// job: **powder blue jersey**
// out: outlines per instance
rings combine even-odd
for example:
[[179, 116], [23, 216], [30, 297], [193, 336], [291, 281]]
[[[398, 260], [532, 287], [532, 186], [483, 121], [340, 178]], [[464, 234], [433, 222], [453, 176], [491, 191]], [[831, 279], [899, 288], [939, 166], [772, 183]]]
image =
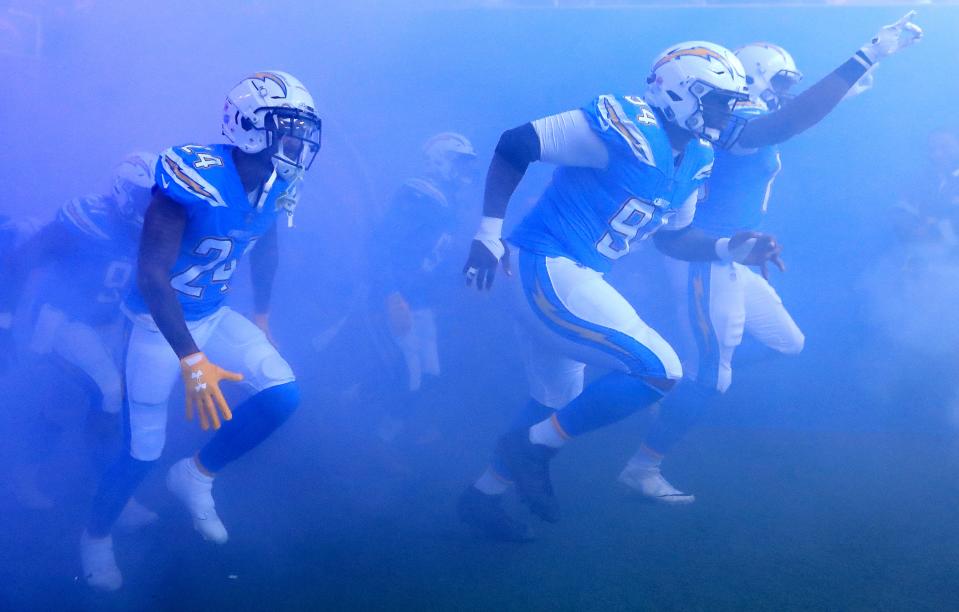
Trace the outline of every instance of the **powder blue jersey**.
[[[218, 144], [209, 146], [189, 145], [170, 148], [160, 154], [156, 170], [156, 181], [159, 191], [185, 208], [187, 216], [178, 259], [170, 271], [170, 284], [176, 292], [186, 320], [197, 320], [214, 313], [222, 304], [230, 287], [230, 281], [239, 260], [274, 223], [277, 215], [276, 200], [290, 185], [278, 176], [263, 206], [258, 210], [245, 191], [232, 158], [233, 145]], [[148, 310], [138, 290], [134, 288], [126, 305], [133, 313], [144, 313]]]
[[563, 256], [601, 272], [607, 272], [615, 260], [627, 254], [633, 239], [644, 239], [668, 223], [678, 228], [676, 212], [708, 177], [713, 161], [713, 149], [707, 141], [693, 137], [687, 144], [680, 163], [676, 164], [670, 142], [658, 116], [640, 97], [601, 95], [582, 109], [591, 127], [607, 147], [609, 159], [607, 166], [601, 169], [565, 166], [556, 168], [552, 181], [534, 208], [509, 237], [510, 242], [525, 250], [547, 256]]
[[115, 200], [110, 196], [93, 195], [72, 199], [60, 209], [54, 223], [62, 227], [70, 238], [71, 255], [57, 258], [39, 288], [39, 299], [61, 310], [72, 318], [93, 325], [108, 323], [119, 315], [119, 305], [127, 294], [132, 283], [139, 235], [138, 227], [120, 217]]
[[[694, 227], [715, 235], [728, 236], [740, 231], [757, 229], [763, 220], [774, 180], [781, 169], [780, 150], [775, 146], [766, 146], [753, 151], [737, 153], [724, 150], [717, 151], [712, 175], [701, 191], [700, 200], [693, 223]], [[743, 119], [748, 120], [769, 112], [761, 101], [737, 105], [736, 114]]]

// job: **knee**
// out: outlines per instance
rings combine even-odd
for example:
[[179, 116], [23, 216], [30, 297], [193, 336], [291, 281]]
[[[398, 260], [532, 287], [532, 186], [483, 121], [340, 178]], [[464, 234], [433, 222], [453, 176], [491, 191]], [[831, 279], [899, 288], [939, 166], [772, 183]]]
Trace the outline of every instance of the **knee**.
[[676, 378], [664, 378], [647, 376], [642, 378], [644, 382], [651, 387], [658, 390], [665, 395], [674, 389], [678, 381]]
[[155, 461], [161, 457], [165, 442], [166, 418], [166, 405], [149, 405], [135, 404], [130, 407], [129, 455], [134, 459], [141, 461]]
[[271, 419], [278, 424], [283, 422], [293, 414], [299, 405], [301, 399], [299, 387], [295, 380], [266, 389], [257, 394], [257, 403], [260, 409], [270, 415]]

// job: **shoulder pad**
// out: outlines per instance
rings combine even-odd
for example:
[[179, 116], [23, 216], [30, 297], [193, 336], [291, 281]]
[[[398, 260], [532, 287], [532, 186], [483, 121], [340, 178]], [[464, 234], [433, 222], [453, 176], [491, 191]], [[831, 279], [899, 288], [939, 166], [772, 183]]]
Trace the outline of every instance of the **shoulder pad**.
[[448, 206], [448, 200], [445, 194], [431, 182], [425, 179], [417, 178], [413, 178], [403, 182], [403, 188], [421, 197], [426, 197], [444, 206]]
[[111, 213], [110, 204], [103, 196], [87, 196], [73, 199], [64, 204], [58, 212], [57, 221], [82, 234], [99, 240], [110, 240], [111, 238], [107, 228]]
[[225, 166], [218, 146], [185, 145], [170, 148], [162, 152], [159, 156], [156, 169], [156, 184], [160, 192], [174, 200], [183, 204], [205, 203], [215, 207], [228, 206], [214, 183], [216, 170]]
[[656, 165], [655, 157], [651, 146], [639, 125], [658, 128], [658, 122], [655, 115], [647, 104], [639, 98], [634, 97], [624, 98], [626, 107], [618, 97], [611, 95], [600, 95], [587, 110], [587, 116], [594, 116], [600, 130], [604, 132], [617, 135], [629, 148], [636, 157], [648, 165]]

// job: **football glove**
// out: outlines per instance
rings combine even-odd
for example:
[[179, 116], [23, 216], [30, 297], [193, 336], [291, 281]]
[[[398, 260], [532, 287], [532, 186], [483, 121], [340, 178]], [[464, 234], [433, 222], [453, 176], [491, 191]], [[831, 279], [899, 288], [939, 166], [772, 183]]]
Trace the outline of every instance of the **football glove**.
[[468, 258], [463, 270], [467, 286], [471, 286], [475, 280], [477, 290], [487, 290], [491, 287], [499, 262], [503, 261], [504, 274], [511, 275], [509, 260], [509, 249], [506, 243], [501, 238], [503, 219], [488, 217], [483, 217], [480, 227], [471, 244]]
[[201, 351], [187, 356], [181, 359], [181, 371], [184, 383], [187, 420], [193, 420], [195, 410], [199, 413], [201, 429], [207, 430], [212, 426], [214, 430], [219, 429], [221, 425], [220, 415], [225, 420], [232, 420], [232, 413], [219, 388], [219, 384], [222, 380], [237, 381], [243, 380], [242, 374], [225, 370], [210, 362]]
[[923, 30], [911, 20], [916, 16], [916, 11], [911, 11], [895, 22], [882, 27], [873, 39], [860, 48], [860, 52], [873, 64], [883, 58], [891, 55], [913, 44], [922, 38]]

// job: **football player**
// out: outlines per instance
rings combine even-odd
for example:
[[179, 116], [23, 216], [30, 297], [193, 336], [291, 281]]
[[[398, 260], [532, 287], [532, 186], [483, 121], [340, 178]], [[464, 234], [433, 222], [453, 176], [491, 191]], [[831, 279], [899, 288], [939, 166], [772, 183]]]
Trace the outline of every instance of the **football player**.
[[404, 402], [390, 402], [389, 416], [380, 423], [377, 434], [388, 442], [399, 433], [412, 410], [421, 402], [424, 388], [441, 373], [434, 308], [441, 297], [439, 276], [448, 265], [449, 253], [454, 243], [459, 211], [458, 200], [462, 191], [474, 182], [476, 154], [472, 144], [464, 135], [444, 131], [429, 138], [423, 146], [425, 171], [421, 177], [409, 179], [398, 189], [380, 226], [375, 242], [380, 250], [377, 260], [378, 285], [373, 294], [386, 315], [390, 334], [402, 355], [406, 373], [405, 387], [410, 394]]
[[[37, 225], [33, 219], [25, 218], [15, 220], [7, 215], [0, 215], [0, 277], [5, 278], [9, 277], [11, 268], [14, 264], [12, 257], [14, 252], [37, 231]], [[0, 375], [4, 374], [13, 363], [17, 348], [15, 341], [14, 327], [14, 314], [8, 310], [0, 309]]]
[[[114, 170], [111, 193], [70, 199], [58, 212], [56, 218], [41, 229], [12, 254], [0, 286], [0, 320], [11, 320], [22, 298], [23, 286], [33, 270], [45, 269], [34, 298], [36, 315], [28, 347], [31, 358], [45, 358], [46, 364], [87, 390], [90, 409], [87, 426], [89, 449], [98, 468], [105, 468], [105, 457], [120, 431], [119, 418], [124, 394], [118, 359], [124, 326], [119, 306], [129, 289], [144, 212], [149, 201], [157, 155], [149, 153], [135, 153], [126, 157]], [[15, 493], [26, 507], [47, 508], [53, 504], [38, 488], [35, 475], [41, 462], [56, 444], [57, 425], [46, 420], [40, 409], [27, 441], [28, 450], [12, 473]], [[154, 521], [157, 516], [130, 500], [121, 521], [129, 528]]]
[[[222, 131], [231, 144], [177, 146], [163, 151], [156, 167], [157, 186], [146, 213], [138, 260], [137, 285], [124, 304], [134, 319], [126, 360], [129, 433], [128, 451], [108, 469], [94, 499], [91, 517], [81, 539], [81, 559], [86, 582], [97, 589], [116, 590], [123, 582], [113, 554], [110, 530], [120, 509], [161, 454], [164, 445], [168, 398], [179, 374], [184, 381], [187, 419], [197, 417], [203, 430], [213, 429], [213, 438], [195, 455], [176, 462], [166, 474], [167, 487], [186, 506], [196, 529], [205, 539], [224, 544], [229, 536], [215, 509], [212, 491], [214, 476], [232, 461], [259, 445], [289, 417], [300, 401], [294, 373], [269, 340], [269, 305], [273, 279], [278, 263], [276, 216], [285, 209], [291, 225], [297, 187], [320, 147], [320, 124], [311, 95], [300, 81], [285, 72], [256, 72], [229, 91], [222, 113]], [[241, 256], [250, 252], [255, 312], [253, 322], [223, 304]], [[250, 396], [232, 411], [219, 387], [221, 381], [243, 382]]]
[[[792, 102], [789, 92], [802, 76], [789, 52], [770, 43], [748, 44], [735, 52], [746, 69], [750, 99], [735, 108], [736, 122], [731, 123], [717, 151], [712, 176], [704, 187], [692, 227], [716, 236], [758, 229], [766, 211], [773, 183], [781, 168], [779, 145], [817, 122], [860, 85], [879, 60], [908, 46], [921, 38], [922, 31], [912, 22], [914, 11], [883, 29], [848, 61]], [[720, 261], [687, 262], [673, 261], [670, 266], [680, 292], [676, 298], [696, 350], [684, 362], [685, 380], [661, 407], [658, 418], [647, 433], [644, 442], [619, 475], [618, 481], [652, 500], [683, 505], [694, 501], [694, 496], [674, 488], [660, 473], [662, 457], [697, 423], [712, 398], [726, 391], [731, 382], [733, 353], [746, 333], [780, 354], [797, 354], [803, 349], [804, 336], [765, 277], [739, 263]]]
[[[682, 375], [679, 359], [667, 342], [641, 319], [631, 305], [603, 278], [615, 261], [629, 253], [632, 241], [652, 237], [657, 248], [673, 256], [693, 260], [732, 260], [750, 264], [777, 263], [780, 250], [773, 237], [749, 232], [718, 240], [688, 226], [694, 215], [698, 191], [714, 164], [711, 140], [719, 137], [729, 120], [734, 103], [747, 99], [744, 68], [732, 52], [713, 43], [694, 41], [672, 46], [654, 60], [645, 97], [601, 95], [583, 108], [545, 117], [502, 133], [488, 171], [482, 220], [464, 268], [467, 283], [488, 290], [500, 261], [509, 274], [515, 268], [520, 278], [513, 283], [515, 312], [523, 340], [531, 399], [508, 432], [499, 439], [492, 466], [459, 498], [460, 519], [491, 538], [510, 540], [529, 540], [529, 528], [507, 516], [499, 502], [510, 481], [514, 481], [521, 499], [540, 519], [555, 523], [560, 514], [549, 475], [550, 460], [569, 439], [618, 421], [659, 401]], [[500, 234], [510, 196], [534, 160], [558, 165], [551, 183], [532, 210], [508, 238], [512, 253]], [[613, 370], [583, 389], [586, 364]]]

